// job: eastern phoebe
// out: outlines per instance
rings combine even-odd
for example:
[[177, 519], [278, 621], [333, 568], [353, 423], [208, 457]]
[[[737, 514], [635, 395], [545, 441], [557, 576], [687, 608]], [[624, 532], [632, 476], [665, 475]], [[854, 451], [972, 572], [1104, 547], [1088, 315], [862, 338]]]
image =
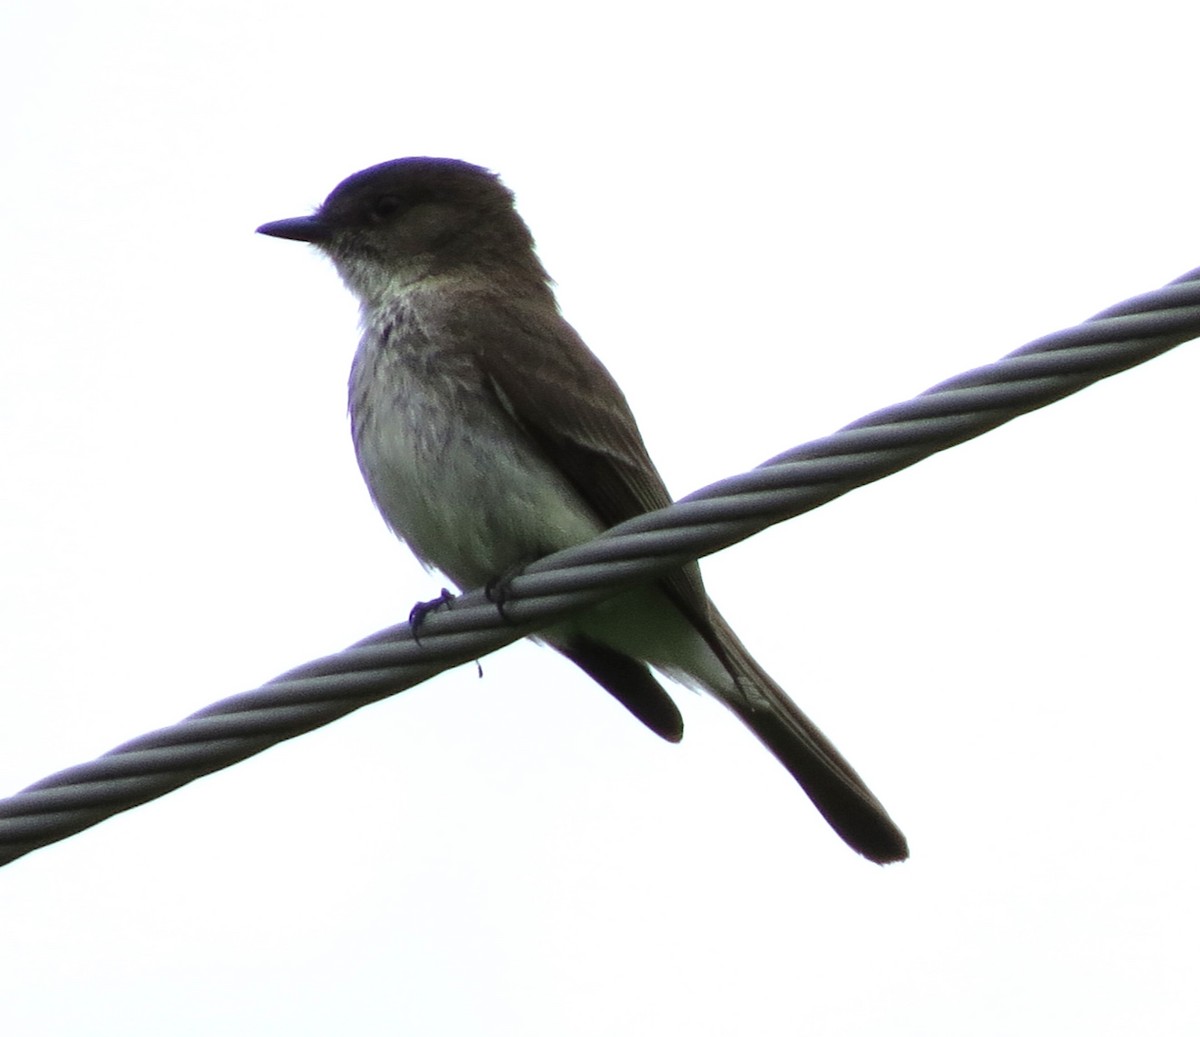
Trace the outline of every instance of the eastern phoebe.
[[[512, 193], [488, 170], [457, 160], [413, 156], [373, 166], [342, 181], [314, 214], [259, 226], [262, 234], [312, 243], [329, 257], [361, 305], [363, 334], [350, 372], [349, 405], [357, 460], [371, 495], [390, 527], [426, 566], [441, 570], [461, 589], [484, 585], [541, 556], [589, 540], [609, 526], [672, 503], [621, 390], [560, 313], [527, 226], [515, 210]], [[751, 656], [707, 598], [695, 563], [654, 584], [633, 589], [540, 632], [537, 636], [583, 669], [653, 731], [671, 742], [682, 738], [683, 718], [648, 667], [713, 694], [732, 710], [793, 775], [837, 833], [859, 853], [880, 864], [907, 857], [906, 839], [854, 770]]]

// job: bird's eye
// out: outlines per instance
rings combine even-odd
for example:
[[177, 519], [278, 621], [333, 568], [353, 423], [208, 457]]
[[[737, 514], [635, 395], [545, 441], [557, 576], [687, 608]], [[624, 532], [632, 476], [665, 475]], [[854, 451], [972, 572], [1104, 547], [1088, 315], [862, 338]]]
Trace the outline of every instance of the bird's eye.
[[370, 211], [373, 219], [380, 220], [388, 218], [395, 214], [402, 206], [401, 199], [394, 195], [384, 195], [374, 201]]

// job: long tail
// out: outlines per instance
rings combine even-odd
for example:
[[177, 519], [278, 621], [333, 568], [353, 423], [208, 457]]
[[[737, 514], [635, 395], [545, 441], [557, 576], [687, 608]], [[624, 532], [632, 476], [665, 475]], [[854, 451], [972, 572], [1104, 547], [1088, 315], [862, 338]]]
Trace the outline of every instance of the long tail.
[[715, 608], [710, 606], [710, 619], [719, 652], [741, 694], [719, 696], [795, 778], [827, 821], [848, 845], [867, 858], [881, 864], [904, 860], [909, 856], [906, 838], [861, 778], [811, 720], [807, 718], [772, 678], [760, 667]]

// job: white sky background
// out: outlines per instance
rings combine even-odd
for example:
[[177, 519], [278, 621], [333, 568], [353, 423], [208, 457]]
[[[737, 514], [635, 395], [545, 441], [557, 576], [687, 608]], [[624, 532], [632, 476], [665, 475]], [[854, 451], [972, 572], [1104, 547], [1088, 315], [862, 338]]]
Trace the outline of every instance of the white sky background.
[[[935, 4], [535, 4], [6, 2], [0, 9], [0, 279], [0, 791], [9, 792], [398, 620], [440, 588], [385, 531], [360, 484], [346, 428], [344, 384], [357, 334], [355, 305], [328, 264], [302, 245], [254, 236], [259, 222], [308, 212], [347, 173], [407, 153], [457, 156], [496, 168], [516, 191], [569, 317], [624, 386], [672, 491], [684, 494], [1200, 266], [1194, 3]], [[1196, 400], [1200, 355], [1188, 346], [732, 549], [705, 563], [710, 591], [758, 657], [847, 753], [910, 836], [912, 861], [880, 870], [843, 848], [783, 770], [717, 704], [680, 692], [688, 732], [681, 747], [662, 744], [554, 653], [522, 645], [462, 668], [0, 870], [0, 1032], [27, 1035], [539, 1035], [1194, 1034], [1199, 1026], [1195, 802]]]

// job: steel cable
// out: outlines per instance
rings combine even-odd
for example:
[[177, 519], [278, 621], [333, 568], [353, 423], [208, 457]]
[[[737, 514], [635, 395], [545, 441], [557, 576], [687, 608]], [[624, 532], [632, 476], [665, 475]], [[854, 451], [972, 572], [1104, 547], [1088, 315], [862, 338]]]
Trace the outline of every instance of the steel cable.
[[909, 400], [863, 417], [834, 434], [783, 453], [748, 472], [714, 483], [667, 508], [625, 522], [590, 542], [537, 561], [507, 583], [503, 614], [482, 590], [465, 594], [425, 618], [418, 643], [408, 622], [379, 631], [338, 654], [306, 663], [254, 690], [212, 704], [175, 725], [140, 736], [87, 763], [63, 770], [0, 802], [0, 865], [254, 754], [412, 686], [452, 666], [478, 658], [559, 618], [695, 558], [710, 554], [782, 520], [797, 515], [1157, 355], [1200, 334], [1200, 268], [1157, 290], [1118, 304], [1079, 325], [1036, 340], [992, 364], [956, 376]]

